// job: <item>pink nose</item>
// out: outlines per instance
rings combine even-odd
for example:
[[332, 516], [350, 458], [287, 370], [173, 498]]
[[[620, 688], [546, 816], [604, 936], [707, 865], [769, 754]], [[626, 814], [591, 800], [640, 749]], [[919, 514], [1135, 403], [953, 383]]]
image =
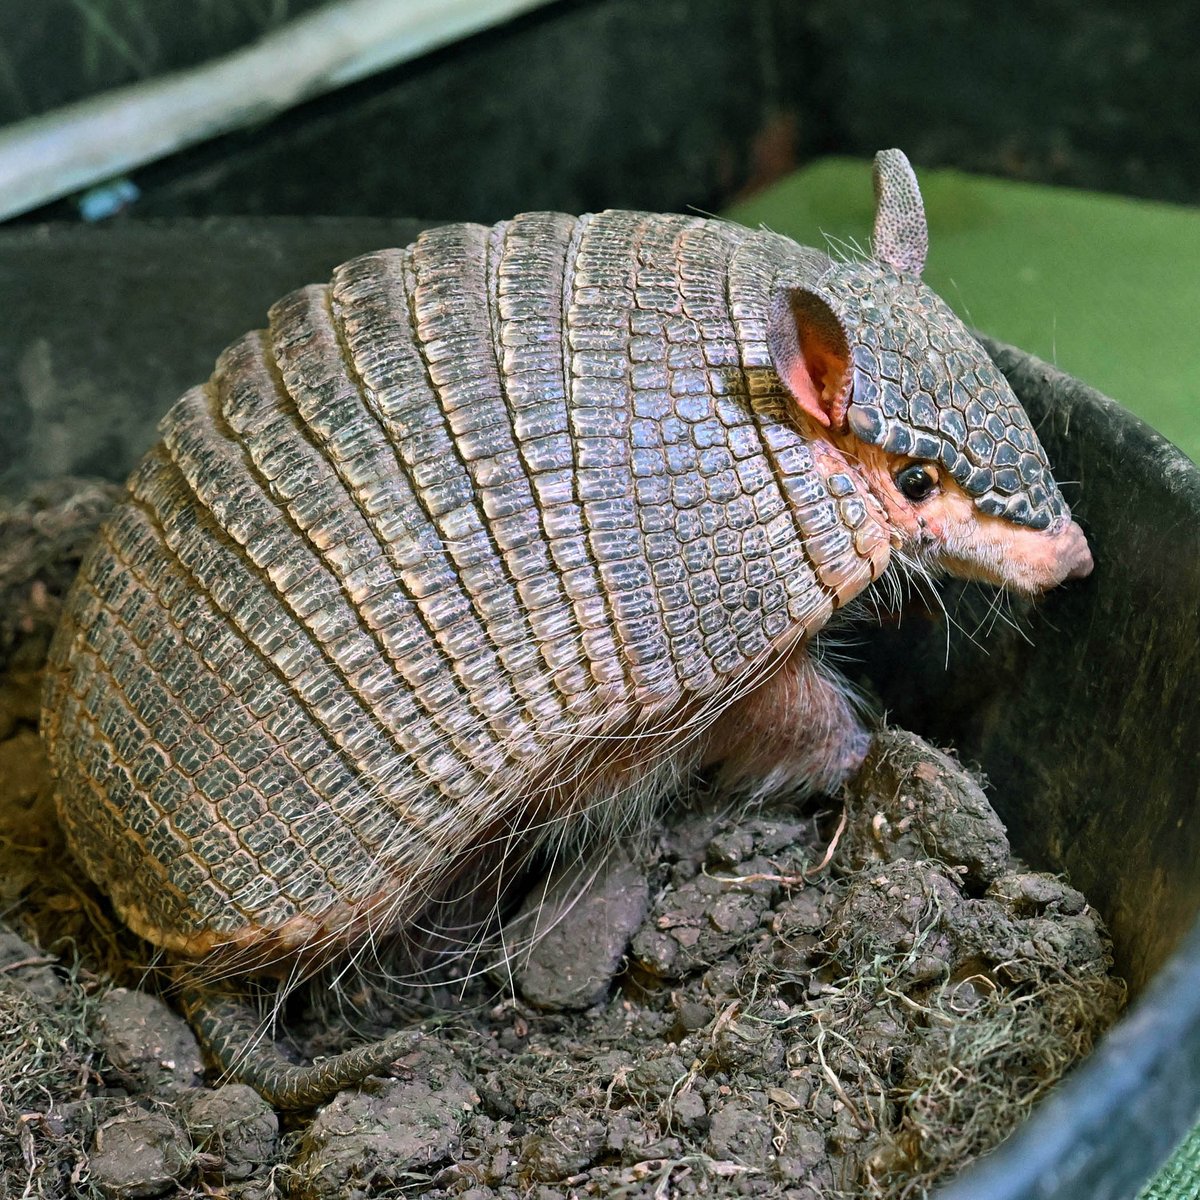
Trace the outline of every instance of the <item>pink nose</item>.
[[1078, 524], [1072, 521], [1063, 535], [1065, 543], [1062, 552], [1062, 559], [1068, 569], [1063, 579], [1068, 580], [1084, 578], [1093, 571], [1094, 561], [1084, 533]]

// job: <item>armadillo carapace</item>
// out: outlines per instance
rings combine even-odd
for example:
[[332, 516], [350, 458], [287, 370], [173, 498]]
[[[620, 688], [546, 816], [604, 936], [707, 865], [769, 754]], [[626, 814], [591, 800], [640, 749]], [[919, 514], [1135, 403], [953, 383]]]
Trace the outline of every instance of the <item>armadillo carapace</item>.
[[529, 213], [489, 228], [464, 223], [427, 231], [412, 246], [362, 256], [273, 306], [268, 331], [248, 334], [224, 352], [211, 379], [179, 399], [80, 572], [50, 657], [43, 720], [62, 820], [73, 852], [134, 930], [178, 958], [225, 970], [293, 971], [418, 917], [468, 865], [518, 852], [575, 818], [635, 811], [696, 767], [721, 762], [729, 779], [830, 787], [860, 761], [867, 739], [837, 679], [814, 666], [810, 641], [836, 612], [901, 558], [1032, 593], [1088, 571], [1092, 560], [1021, 405], [973, 336], [919, 278], [927, 248], [924, 211], [911, 166], [898, 150], [877, 157], [873, 258], [843, 263], [777, 235], [696, 217], [611, 211], [589, 216]]

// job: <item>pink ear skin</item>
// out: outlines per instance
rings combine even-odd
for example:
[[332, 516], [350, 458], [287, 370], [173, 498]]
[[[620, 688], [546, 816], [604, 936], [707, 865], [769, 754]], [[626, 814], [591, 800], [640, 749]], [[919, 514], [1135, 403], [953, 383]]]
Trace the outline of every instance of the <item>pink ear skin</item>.
[[807, 288], [780, 288], [776, 293], [768, 315], [767, 340], [773, 366], [795, 401], [799, 410], [820, 426], [838, 431], [844, 428], [849, 399], [849, 349], [846, 334], [834, 313], [818, 294]]

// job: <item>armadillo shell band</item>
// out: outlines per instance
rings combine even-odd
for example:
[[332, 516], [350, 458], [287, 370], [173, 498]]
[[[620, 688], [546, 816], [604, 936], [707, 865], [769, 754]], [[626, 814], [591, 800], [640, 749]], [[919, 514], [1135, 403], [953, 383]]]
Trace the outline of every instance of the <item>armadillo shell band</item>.
[[272, 1039], [262, 1037], [262, 1025], [247, 1005], [230, 992], [186, 986], [180, 991], [180, 1002], [205, 1051], [227, 1079], [248, 1084], [279, 1109], [307, 1109], [331, 1099], [339, 1090], [362, 1082], [368, 1076], [380, 1072], [413, 1049], [425, 1035], [421, 1029], [409, 1029], [306, 1066], [294, 1064], [283, 1057]]
[[1069, 515], [1035, 431], [1006, 379], [948, 306], [918, 279], [881, 270], [876, 265], [838, 264], [821, 280], [820, 287], [854, 337], [851, 344], [852, 398], [846, 421], [859, 438], [892, 454], [938, 463], [971, 497], [980, 511], [1035, 529], [1045, 529]]
[[381, 915], [391, 910], [399, 881], [386, 879], [383, 886], [364, 898], [340, 903], [315, 914], [298, 914], [280, 924], [250, 922], [231, 928], [210, 927], [183, 931], [155, 922], [137, 906], [120, 906], [120, 917], [133, 932], [183, 960], [204, 961], [209, 970], [219, 965], [223, 976], [256, 973], [278, 977], [295, 973], [298, 967], [306, 975], [327, 961], [347, 942], [370, 931]]

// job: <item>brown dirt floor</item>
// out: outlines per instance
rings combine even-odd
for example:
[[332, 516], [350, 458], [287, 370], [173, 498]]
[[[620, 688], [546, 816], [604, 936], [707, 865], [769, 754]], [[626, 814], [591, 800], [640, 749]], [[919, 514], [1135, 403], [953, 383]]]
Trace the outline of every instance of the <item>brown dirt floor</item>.
[[148, 948], [120, 928], [103, 899], [70, 863], [55, 824], [37, 732], [38, 672], [64, 590], [113, 489], [67, 480], [0, 514], [0, 1200], [10, 1197], [432, 1197], [489, 1198], [763, 1196], [810, 1200], [917, 1197], [1002, 1140], [1118, 1015], [1124, 998], [1102, 922], [1078, 891], [1015, 860], [977, 776], [903, 730], [879, 731], [868, 763], [842, 794], [801, 807], [785, 798], [747, 810], [701, 788], [646, 840], [533, 884], [525, 908], [505, 926], [504, 941], [523, 948], [490, 971], [466, 971], [477, 959], [457, 961], [439, 983], [399, 1000], [369, 972], [296, 997], [279, 1032], [299, 1054], [329, 1053], [384, 1030], [402, 1008], [440, 1009], [428, 1032], [385, 1078], [343, 1093], [315, 1113], [278, 1115], [244, 1085], [212, 1086], [191, 1031], [155, 993]]

